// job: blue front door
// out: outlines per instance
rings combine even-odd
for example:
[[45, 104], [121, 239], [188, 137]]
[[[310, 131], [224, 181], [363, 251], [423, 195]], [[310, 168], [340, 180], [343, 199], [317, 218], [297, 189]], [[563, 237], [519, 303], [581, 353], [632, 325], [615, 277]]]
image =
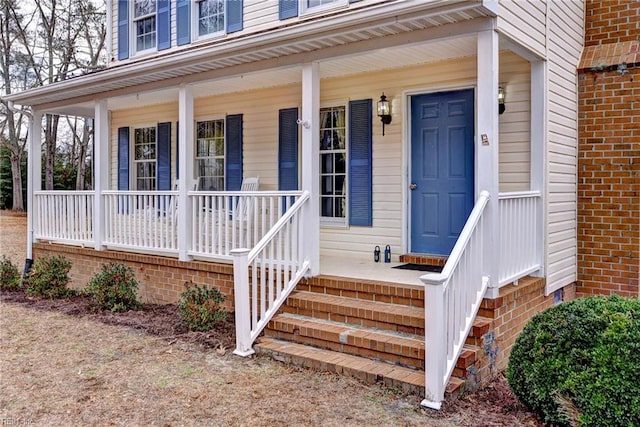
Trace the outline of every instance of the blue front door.
[[473, 207], [474, 195], [474, 92], [472, 89], [411, 96], [411, 189], [410, 193], [411, 213], [411, 252], [446, 255], [450, 253]]

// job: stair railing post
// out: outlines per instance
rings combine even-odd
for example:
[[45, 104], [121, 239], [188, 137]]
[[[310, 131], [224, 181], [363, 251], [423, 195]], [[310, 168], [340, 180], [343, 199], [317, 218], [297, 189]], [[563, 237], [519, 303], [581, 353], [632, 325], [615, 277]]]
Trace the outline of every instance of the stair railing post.
[[444, 398], [444, 391], [445, 387], [444, 380], [447, 355], [448, 351], [446, 343], [445, 294], [445, 282], [438, 282], [425, 281], [423, 277], [425, 288], [424, 296], [425, 303], [425, 398], [421, 403], [422, 406], [437, 410], [441, 409], [441, 403]]
[[250, 309], [248, 261], [249, 249], [242, 248], [240, 249], [235, 249], [230, 252], [233, 257], [234, 273], [234, 290], [235, 312], [236, 338], [236, 348], [233, 353], [239, 356], [245, 357], [255, 353], [252, 348], [251, 333], [251, 316]]

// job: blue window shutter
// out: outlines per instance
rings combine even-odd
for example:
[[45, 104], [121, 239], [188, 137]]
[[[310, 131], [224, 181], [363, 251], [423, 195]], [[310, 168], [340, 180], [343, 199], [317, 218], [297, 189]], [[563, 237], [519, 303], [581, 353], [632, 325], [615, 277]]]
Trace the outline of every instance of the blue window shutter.
[[225, 157], [226, 163], [225, 178], [226, 184], [225, 186], [227, 191], [240, 191], [243, 177], [243, 117], [241, 113], [236, 115], [230, 115], [226, 117], [226, 123], [225, 136], [226, 142]]
[[117, 179], [118, 190], [129, 190], [129, 131], [130, 133], [129, 127], [122, 127], [118, 129], [118, 181]]
[[180, 153], [179, 146], [179, 122], [176, 122], [176, 160], [175, 164], [176, 172], [176, 179], [179, 179], [179, 151]]
[[171, 122], [157, 124], [157, 156], [156, 160], [157, 164], [157, 178], [156, 188], [161, 191], [166, 191], [171, 190]]
[[129, 58], [129, 21], [128, 16], [129, 8], [129, 4], [128, 0], [118, 0], [118, 59], [121, 60]]
[[191, 0], [178, 0], [176, 4], [176, 16], [177, 38], [177, 45], [182, 45], [190, 43], [191, 32], [190, 28], [191, 16], [191, 12], [190, 8]]
[[298, 15], [298, 0], [279, 0], [279, 19], [282, 20], [289, 18], [294, 17]]
[[226, 9], [227, 29], [227, 33], [239, 31], [243, 29], [243, 0], [226, 0]]
[[298, 118], [298, 108], [291, 108], [289, 109], [283, 109], [279, 111], [279, 137], [278, 141], [279, 145], [278, 152], [278, 189], [282, 191], [293, 190], [298, 190], [298, 126], [296, 122]]
[[372, 99], [352, 101], [349, 104], [349, 216], [350, 225], [359, 226], [372, 226]]
[[157, 0], [157, 27], [158, 49], [159, 50], [167, 49], [171, 47], [171, 2], [168, 0]]

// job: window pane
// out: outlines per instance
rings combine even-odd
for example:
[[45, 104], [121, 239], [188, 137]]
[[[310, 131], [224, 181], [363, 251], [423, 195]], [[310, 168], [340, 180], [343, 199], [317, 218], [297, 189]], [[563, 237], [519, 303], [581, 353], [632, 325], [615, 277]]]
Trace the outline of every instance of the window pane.
[[347, 161], [346, 126], [345, 120], [346, 116], [346, 107], [321, 108], [320, 115], [320, 146], [322, 153], [320, 159], [320, 168], [322, 176], [320, 180], [321, 192], [321, 214], [326, 217], [345, 218], [346, 195], [347, 191], [346, 180]]
[[134, 0], [134, 17], [138, 17], [150, 14], [151, 13], [155, 13], [156, 7], [156, 0]]

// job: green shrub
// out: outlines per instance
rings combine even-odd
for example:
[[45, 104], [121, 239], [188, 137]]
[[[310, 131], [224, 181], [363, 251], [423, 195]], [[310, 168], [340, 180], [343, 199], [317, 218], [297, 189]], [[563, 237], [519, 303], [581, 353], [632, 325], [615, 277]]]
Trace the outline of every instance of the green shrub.
[[74, 291], [67, 287], [70, 281], [69, 272], [72, 265], [63, 255], [57, 256], [47, 256], [35, 261], [33, 266], [27, 278], [27, 295], [42, 298], [65, 298], [75, 295]]
[[534, 316], [518, 338], [512, 350], [508, 366], [507, 377], [511, 389], [522, 402], [540, 415], [548, 423], [559, 425], [600, 426], [640, 426], [640, 328], [640, 300], [612, 296], [580, 299], [551, 308]]
[[227, 299], [216, 287], [210, 288], [205, 285], [200, 286], [189, 281], [185, 283], [185, 291], [182, 292], [178, 306], [178, 311], [183, 323], [189, 330], [198, 331], [209, 331], [218, 323], [225, 320], [227, 316], [227, 311], [220, 305]]
[[92, 300], [97, 307], [115, 312], [121, 312], [139, 308], [140, 304], [137, 299], [137, 295], [136, 291], [139, 285], [135, 277], [133, 269], [125, 265], [117, 263], [102, 264], [102, 270], [92, 276], [85, 289], [86, 293], [91, 296]]
[[21, 283], [21, 276], [19, 271], [17, 267], [3, 254], [0, 263], [0, 290], [15, 290], [19, 288]]

